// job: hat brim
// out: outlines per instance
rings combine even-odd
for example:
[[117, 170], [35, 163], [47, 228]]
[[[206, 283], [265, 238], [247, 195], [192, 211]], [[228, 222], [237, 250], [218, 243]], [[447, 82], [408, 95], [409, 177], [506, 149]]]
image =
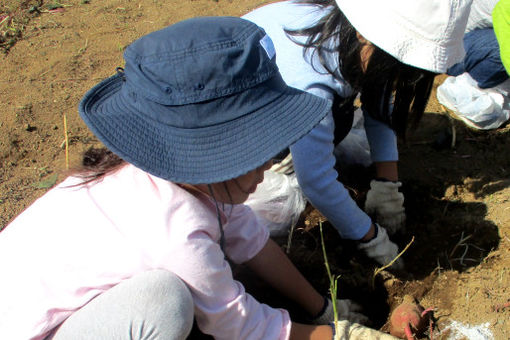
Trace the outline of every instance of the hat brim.
[[330, 102], [316, 96], [287, 86], [283, 87], [281, 95], [270, 103], [231, 121], [211, 126], [193, 129], [176, 127], [149, 119], [132, 106], [128, 106], [122, 96], [121, 90], [124, 83], [122, 75], [115, 75], [99, 83], [86, 94], [80, 103], [79, 109], [81, 117], [92, 131], [106, 147], [126, 161], [155, 176], [178, 183], [200, 184], [222, 182], [242, 175], [262, 165], [311, 130], [326, 114], [330, 108]]

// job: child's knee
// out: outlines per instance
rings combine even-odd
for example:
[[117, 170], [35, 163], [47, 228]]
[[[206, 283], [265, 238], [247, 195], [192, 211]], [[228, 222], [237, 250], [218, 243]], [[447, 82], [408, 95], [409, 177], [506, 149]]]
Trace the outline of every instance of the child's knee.
[[182, 280], [172, 272], [164, 270], [155, 270], [136, 275], [138, 276], [131, 278], [141, 284], [137, 293], [139, 301], [138, 308], [144, 308], [143, 313], [151, 318], [156, 323], [167, 329], [164, 334], [173, 333], [176, 339], [185, 338], [191, 330], [193, 322], [194, 307], [192, 297], [188, 288]]

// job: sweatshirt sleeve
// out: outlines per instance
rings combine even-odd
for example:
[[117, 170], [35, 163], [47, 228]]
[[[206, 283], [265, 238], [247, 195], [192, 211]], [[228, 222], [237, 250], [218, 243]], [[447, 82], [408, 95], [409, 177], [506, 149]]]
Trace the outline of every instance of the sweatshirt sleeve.
[[367, 137], [370, 147], [372, 162], [394, 161], [398, 161], [398, 156], [397, 139], [394, 131], [387, 125], [373, 118], [363, 108], [364, 124]]
[[186, 283], [193, 297], [195, 318], [198, 326], [203, 333], [211, 335], [216, 339], [288, 339], [290, 332], [291, 321], [287, 310], [273, 308], [258, 301], [246, 292], [242, 284], [234, 279], [230, 266], [218, 243], [206, 232], [198, 229], [188, 235], [188, 240], [180, 250], [173, 252], [174, 272]]
[[249, 206], [241, 205], [233, 205], [226, 208], [228, 216], [228, 224], [224, 227], [225, 237], [225, 250], [230, 260], [238, 264], [243, 263], [251, 259], [260, 252], [267, 242], [269, 235], [269, 230], [261, 224]]
[[333, 153], [334, 147], [333, 141], [334, 135], [334, 121], [330, 112], [314, 129], [290, 148], [298, 181], [305, 195], [314, 207], [320, 211], [338, 231], [343, 238], [357, 240], [362, 238], [369, 230], [371, 223], [370, 217], [361, 210], [350, 196], [346, 188], [337, 180], [338, 174], [334, 168], [336, 161]]

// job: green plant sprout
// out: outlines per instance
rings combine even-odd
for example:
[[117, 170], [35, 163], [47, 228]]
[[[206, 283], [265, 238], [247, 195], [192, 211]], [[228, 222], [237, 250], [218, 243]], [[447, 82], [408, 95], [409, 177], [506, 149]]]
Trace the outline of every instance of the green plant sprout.
[[46, 6], [48, 10], [54, 10], [59, 8], [63, 8], [65, 5], [60, 3], [57, 1], [52, 1], [54, 2], [46, 5], [48, 6]]
[[338, 314], [336, 302], [338, 284], [338, 280], [340, 277], [340, 275], [332, 275], [327, 257], [325, 245], [322, 228], [322, 222], [319, 223], [321, 242], [322, 250], [326, 269], [328, 277], [330, 284], [330, 289], [329, 287], [333, 307], [334, 319], [334, 324], [336, 328], [338, 320]]

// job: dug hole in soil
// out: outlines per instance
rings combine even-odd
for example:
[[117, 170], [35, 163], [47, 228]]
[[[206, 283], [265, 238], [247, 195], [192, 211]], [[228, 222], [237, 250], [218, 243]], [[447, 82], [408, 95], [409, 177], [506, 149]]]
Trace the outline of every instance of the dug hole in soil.
[[[407, 271], [400, 273], [384, 272], [373, 279], [376, 265], [357, 250], [353, 243], [341, 240], [334, 228], [311, 206], [307, 207], [292, 236], [290, 244], [287, 236], [277, 240], [285, 249], [294, 263], [321, 293], [327, 294], [329, 285], [323, 259], [318, 224], [322, 223], [329, 264], [334, 275], [339, 275], [339, 297], [359, 301], [375, 327], [388, 332], [388, 315], [406, 294], [417, 298], [423, 307], [433, 307], [436, 324], [434, 339], [510, 339], [510, 308], [503, 307], [510, 301], [510, 254], [509, 149], [509, 127], [483, 132], [470, 130], [460, 122], [450, 120], [438, 104], [434, 93], [418, 129], [410, 131], [407, 140], [400, 143], [400, 174], [403, 185], [407, 222], [406, 230], [392, 238], [402, 249], [414, 239], [403, 256]], [[64, 5], [59, 12], [44, 10], [26, 20], [19, 40], [1, 58], [0, 79], [0, 229], [52, 186], [66, 177], [66, 164], [77, 164], [84, 149], [100, 145], [78, 116], [77, 105], [83, 94], [100, 80], [113, 74], [116, 67], [122, 65], [122, 51], [129, 43], [143, 35], [189, 17], [209, 15], [226, 15], [239, 16], [269, 1], [243, 0], [127, 1], [68, 0], [60, 2]], [[306, 322], [306, 318], [297, 307], [277, 294], [242, 267], [233, 267], [236, 276], [256, 298], [274, 307], [287, 308], [296, 321]], [[362, 205], [368, 187], [372, 169], [351, 168], [340, 168], [340, 176], [358, 203]], [[0, 5], [2, 11], [24, 2], [7, 0], [7, 5]], [[207, 338], [194, 329], [190, 338]], [[436, 88], [445, 78], [440, 75], [436, 81]], [[452, 130], [455, 130], [455, 142], [452, 147]], [[67, 153], [65, 146], [66, 135], [68, 143]]]

